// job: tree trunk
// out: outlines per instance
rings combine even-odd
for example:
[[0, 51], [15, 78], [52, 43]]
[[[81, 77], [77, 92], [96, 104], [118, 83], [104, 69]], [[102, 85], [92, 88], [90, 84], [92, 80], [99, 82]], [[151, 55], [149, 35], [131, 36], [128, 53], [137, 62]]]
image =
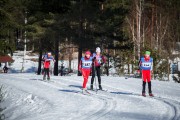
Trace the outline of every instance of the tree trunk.
[[109, 45], [108, 48], [108, 61], [107, 72], [107, 76], [109, 76], [109, 56], [110, 58], [109, 51]]
[[56, 39], [55, 42], [55, 57], [54, 70], [54, 75], [57, 76], [58, 76], [58, 72], [59, 74], [58, 69], [58, 65], [59, 51], [59, 39]]
[[69, 69], [71, 72], [71, 65], [72, 55], [70, 51], [69, 56]]
[[41, 73], [41, 69], [42, 55], [42, 40], [39, 40], [39, 46], [40, 44], [39, 51], [39, 59], [38, 68], [37, 75], [40, 75]]
[[140, 54], [141, 40], [141, 16], [142, 12], [141, 7], [141, 0], [138, 0], [140, 1], [136, 3], [136, 8], [138, 12], [137, 13], [136, 19], [137, 25], [137, 40], [138, 54], [138, 60], [140, 58]]
[[[82, 56], [82, 48], [81, 45], [78, 49], [78, 67]], [[78, 76], [82, 76], [82, 75], [78, 70]]]
[[152, 12], [151, 15], [152, 13], [151, 20], [151, 34], [150, 32], [151, 36], [150, 35], [151, 39], [151, 41], [150, 45], [151, 43], [151, 48], [153, 48], [153, 43], [154, 43], [153, 39], [154, 33], [154, 20], [155, 22], [154, 17], [155, 13], [154, 15], [155, 11], [155, 6], [154, 8], [155, 4], [155, 0], [152, 0], [152, 6], [153, 4], [152, 8]]

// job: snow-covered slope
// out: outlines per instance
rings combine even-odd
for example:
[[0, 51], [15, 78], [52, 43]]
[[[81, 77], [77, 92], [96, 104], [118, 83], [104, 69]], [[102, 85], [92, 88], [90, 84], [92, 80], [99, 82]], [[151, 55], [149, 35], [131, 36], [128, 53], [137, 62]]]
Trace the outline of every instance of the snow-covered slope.
[[102, 77], [102, 84], [103, 88], [108, 90], [107, 92], [103, 91], [94, 92], [90, 91], [93, 95], [85, 95], [81, 94], [82, 77], [72, 76], [52, 76], [50, 82], [42, 81], [42, 76], [38, 76], [34, 74], [30, 73], [23, 73], [21, 74], [0, 74], [0, 85], [4, 85], [4, 90], [6, 94], [3, 104], [6, 108], [3, 112], [8, 120], [98, 120], [163, 120], [180, 120], [180, 89], [179, 84], [168, 82], [152, 81], [153, 88], [152, 90], [156, 97], [153, 98], [140, 96], [141, 90], [141, 80], [133, 78], [126, 79], [122, 77]]

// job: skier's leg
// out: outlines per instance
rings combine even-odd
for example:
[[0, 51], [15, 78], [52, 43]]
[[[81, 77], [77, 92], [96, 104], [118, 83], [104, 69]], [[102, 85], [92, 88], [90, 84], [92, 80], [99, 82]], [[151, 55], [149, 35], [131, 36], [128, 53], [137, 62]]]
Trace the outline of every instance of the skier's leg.
[[88, 79], [87, 72], [84, 68], [82, 71], [83, 79], [84, 77], [83, 85], [83, 89], [87, 88], [86, 87], [87, 81], [88, 80], [87, 77]]
[[47, 79], [50, 80], [49, 68], [47, 68], [47, 77], [48, 75]]
[[148, 83], [149, 94], [153, 93], [152, 92], [151, 87], [151, 81], [149, 82]]
[[146, 84], [146, 71], [144, 70], [142, 70], [142, 78], [143, 82], [142, 87], [142, 95], [145, 96], [145, 92]]
[[100, 67], [98, 67], [96, 68], [98, 80], [99, 85], [99, 89], [102, 90], [101, 81], [100, 71]]
[[146, 82], [144, 80], [142, 86], [143, 87], [142, 92], [142, 94], [145, 94]]
[[147, 79], [148, 83], [149, 95], [152, 96], [153, 96], [151, 86], [151, 72], [150, 69], [147, 73]]
[[95, 71], [93, 66], [92, 69], [92, 75], [91, 82], [90, 89], [93, 90], [93, 86], [95, 75]]
[[43, 80], [47, 79], [46, 78], [46, 68], [44, 68], [44, 71]]

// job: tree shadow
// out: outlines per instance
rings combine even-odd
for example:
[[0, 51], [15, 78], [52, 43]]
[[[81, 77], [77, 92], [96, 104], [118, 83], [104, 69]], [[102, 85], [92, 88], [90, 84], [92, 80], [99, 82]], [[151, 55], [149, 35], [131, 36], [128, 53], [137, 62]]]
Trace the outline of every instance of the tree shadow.
[[59, 89], [58, 91], [62, 92], [71, 93], [79, 93], [81, 91], [75, 90], [71, 90]]
[[[29, 68], [23, 71], [23, 73], [35, 73], [37, 71], [36, 68], [37, 67], [33, 67]], [[22, 71], [21, 70], [17, 70], [13, 68], [9, 68], [11, 69], [7, 70], [11, 73], [21, 73]]]
[[28, 80], [35, 80], [44, 81], [41, 79], [37, 79], [33, 78]]
[[69, 85], [69, 87], [79, 88], [82, 89], [82, 86], [78, 85]]
[[127, 92], [109, 92], [113, 94], [114, 94], [127, 95], [135, 95], [133, 93]]
[[[152, 118], [150, 117], [151, 116], [145, 113], [141, 113], [134, 111], [136, 112], [122, 112], [118, 111], [120, 112], [116, 111], [114, 111], [112, 112], [105, 117], [110, 118], [108, 117], [112, 118], [112, 120], [117, 120], [117, 118], [123, 118], [135, 120], [152, 120]], [[153, 114], [155, 115], [151, 115], [154, 116], [158, 116], [158, 114]], [[113, 115], [113, 118], [112, 117]]]

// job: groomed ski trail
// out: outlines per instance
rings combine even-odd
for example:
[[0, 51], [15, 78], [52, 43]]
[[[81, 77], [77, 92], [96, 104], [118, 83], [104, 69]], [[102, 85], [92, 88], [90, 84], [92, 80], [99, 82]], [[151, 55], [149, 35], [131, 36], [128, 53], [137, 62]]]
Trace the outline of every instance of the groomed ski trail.
[[[0, 83], [4, 85], [12, 88], [22, 92], [29, 96], [30, 95], [32, 100], [37, 97], [39, 101], [36, 102], [44, 104], [47, 106], [40, 110], [41, 106], [39, 105], [35, 110], [39, 111], [44, 114], [36, 115], [33, 118], [30, 114], [28, 120], [34, 119], [45, 120], [51, 119], [55, 120], [61, 117], [62, 120], [66, 120], [68, 118], [68, 120], [74, 119], [86, 120], [84, 119], [95, 120], [109, 120], [107, 119], [116, 120], [119, 116], [123, 120], [133, 120], [134, 116], [130, 114], [126, 116], [124, 111], [128, 111], [128, 109], [122, 108], [118, 104], [122, 102], [126, 105], [129, 101], [129, 105], [133, 105], [133, 100], [137, 105], [137, 107], [145, 107], [140, 104], [147, 104], [147, 109], [148, 110], [150, 109], [155, 110], [155, 107], [153, 107], [153, 103], [157, 108], [157, 109], [162, 110], [157, 114], [146, 120], [180, 120], [180, 102], [172, 99], [160, 96], [149, 98], [142, 97], [137, 94], [137, 89], [134, 93], [130, 90], [125, 89], [121, 89], [121, 85], [117, 88], [112, 85], [114, 84], [109, 84], [105, 82], [103, 84], [104, 88], [108, 89], [108, 92], [99, 92], [97, 93], [89, 91], [93, 94], [90, 96], [84, 96], [80, 94], [81, 90], [79, 88], [81, 87], [82, 83], [81, 77], [60, 77], [62, 76], [55, 77], [51, 77], [51, 80], [47, 82], [41, 81], [42, 76], [38, 76], [33, 74], [9, 74], [8, 77], [5, 75], [1, 75]], [[77, 103], [81, 101], [80, 99], [85, 99], [89, 101], [93, 104], [91, 108], [87, 105], [87, 107], [83, 109], [84, 105], [77, 107], [79, 111], [73, 108], [73, 109], [69, 111], [75, 111], [70, 118], [66, 117], [69, 115], [67, 114], [58, 115], [59, 112], [66, 112], [67, 110], [63, 111], [59, 111], [61, 107], [61, 109], [66, 107], [57, 106], [59, 102], [66, 102], [57, 100], [52, 100], [47, 96], [54, 93], [52, 89], [57, 89], [61, 92], [67, 92], [72, 98], [79, 99]], [[30, 86], [37, 90], [37, 93], [26, 89], [20, 84], [24, 85], [28, 84], [32, 84]], [[28, 117], [29, 116], [25, 114], [15, 118], [20, 120], [20, 118]], [[144, 119], [146, 115], [138, 117], [136, 115], [134, 119]], [[39, 95], [45, 89], [44, 93], [49, 93], [46, 95]], [[120, 112], [115, 115], [116, 117], [112, 118], [115, 112]], [[7, 79], [14, 82], [6, 82], [6, 78]], [[43, 90], [38, 92], [39, 88], [43, 88]], [[20, 98], [24, 98], [23, 94]], [[49, 111], [56, 111], [53, 113]], [[27, 86], [27, 89], [31, 88]], [[148, 106], [148, 103], [150, 103], [150, 106]], [[48, 110], [47, 108], [53, 108]], [[129, 114], [130, 112], [132, 110], [129, 110]], [[134, 86], [134, 84], [130, 83], [131, 84]], [[83, 114], [83, 110], [85, 110]], [[58, 98], [63, 99], [65, 98]], [[36, 105], [38, 104], [33, 104]]]

